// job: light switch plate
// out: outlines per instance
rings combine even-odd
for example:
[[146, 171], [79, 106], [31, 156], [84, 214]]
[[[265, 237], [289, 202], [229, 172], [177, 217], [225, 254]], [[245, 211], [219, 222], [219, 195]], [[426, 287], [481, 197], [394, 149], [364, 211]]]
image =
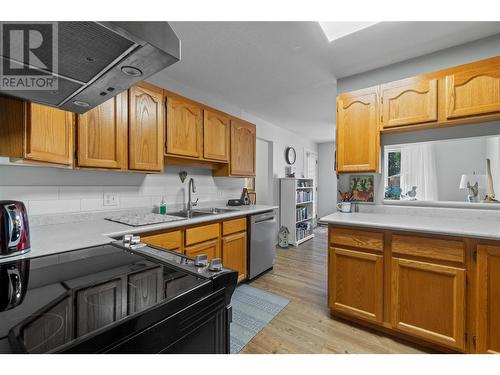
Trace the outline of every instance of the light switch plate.
[[118, 204], [118, 197], [117, 193], [104, 193], [103, 198], [103, 206], [117, 206]]

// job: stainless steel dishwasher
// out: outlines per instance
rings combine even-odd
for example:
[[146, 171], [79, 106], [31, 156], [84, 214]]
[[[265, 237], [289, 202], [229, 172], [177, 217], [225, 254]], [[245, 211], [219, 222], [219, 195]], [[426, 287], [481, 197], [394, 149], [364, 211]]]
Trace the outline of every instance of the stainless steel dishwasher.
[[249, 245], [249, 279], [252, 279], [273, 267], [275, 260], [275, 250], [277, 235], [277, 214], [275, 210], [267, 211], [249, 217], [250, 228]]

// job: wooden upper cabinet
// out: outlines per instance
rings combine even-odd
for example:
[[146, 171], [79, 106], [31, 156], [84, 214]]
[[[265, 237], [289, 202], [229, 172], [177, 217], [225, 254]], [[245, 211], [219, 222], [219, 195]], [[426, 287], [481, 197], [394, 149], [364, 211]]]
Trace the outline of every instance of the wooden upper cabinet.
[[204, 110], [203, 133], [204, 158], [207, 159], [225, 162], [229, 161], [230, 124], [230, 118], [221, 113], [206, 109]]
[[128, 152], [127, 135], [128, 124], [127, 123], [127, 92], [124, 92], [83, 114], [77, 116], [77, 166], [82, 167], [114, 169], [127, 169], [128, 164], [127, 157]]
[[466, 309], [465, 298], [466, 283], [465, 269], [424, 262], [402, 259], [393, 257], [392, 262], [391, 285], [391, 321], [393, 328], [416, 337], [461, 351], [465, 350], [465, 313]]
[[168, 96], [166, 100], [167, 115], [166, 132], [166, 154], [199, 158], [203, 158], [203, 111], [201, 107], [192, 102], [182, 98], [173, 96]]
[[476, 312], [477, 319], [476, 324], [477, 329], [476, 346], [477, 353], [500, 353], [500, 245], [492, 246], [482, 245], [478, 245], [477, 264], [477, 282], [475, 286], [475, 291], [477, 295]]
[[161, 172], [163, 169], [163, 159], [164, 117], [163, 90], [148, 84], [142, 83], [129, 89], [129, 169], [133, 170], [151, 172]]
[[438, 119], [438, 83], [437, 79], [418, 78], [413, 78], [381, 85], [381, 124], [383, 128], [424, 123], [436, 122]]
[[380, 146], [378, 112], [378, 98], [379, 86], [342, 94], [337, 97], [337, 172], [377, 172], [379, 169], [379, 150]]
[[73, 165], [73, 147], [74, 117], [72, 113], [49, 107], [33, 103], [27, 103], [26, 138], [26, 153], [25, 158], [37, 161], [68, 165]]
[[0, 101], [0, 155], [38, 162], [72, 166], [74, 158], [74, 114], [54, 108], [13, 98], [1, 96]]
[[231, 122], [231, 149], [230, 172], [231, 175], [240, 176], [254, 176], [256, 172], [255, 170], [256, 156], [256, 129], [255, 125], [233, 119]]
[[444, 82], [445, 86], [444, 93], [445, 118], [449, 120], [463, 117], [494, 114], [500, 113], [500, 58], [495, 58], [469, 64], [453, 69], [453, 72], [445, 75]]
[[334, 247], [330, 247], [329, 252], [329, 271], [328, 275], [329, 283], [329, 307], [333, 310], [359, 318], [377, 323], [381, 323], [383, 319], [383, 256], [366, 252], [352, 250]]

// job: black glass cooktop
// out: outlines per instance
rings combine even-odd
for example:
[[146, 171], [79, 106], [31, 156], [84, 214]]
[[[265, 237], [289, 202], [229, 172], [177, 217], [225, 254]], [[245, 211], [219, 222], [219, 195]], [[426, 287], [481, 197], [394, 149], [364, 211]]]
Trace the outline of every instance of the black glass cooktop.
[[[95, 248], [48, 256], [16, 261], [3, 261], [0, 265], [0, 353], [22, 352], [35, 353], [45, 353], [58, 350], [91, 335], [159, 306], [164, 305], [189, 291], [200, 289], [210, 283], [207, 279], [188, 272], [175, 265], [169, 265], [110, 246]], [[182, 257], [169, 256], [180, 264]]]

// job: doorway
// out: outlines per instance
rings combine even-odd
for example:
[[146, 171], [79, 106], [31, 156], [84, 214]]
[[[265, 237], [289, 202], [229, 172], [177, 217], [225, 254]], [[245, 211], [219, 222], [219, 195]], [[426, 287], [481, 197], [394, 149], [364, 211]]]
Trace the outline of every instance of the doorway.
[[304, 172], [306, 178], [312, 178], [314, 182], [313, 189], [314, 193], [313, 216], [313, 226], [316, 227], [317, 225], [318, 201], [318, 158], [318, 154], [312, 151], [305, 150], [305, 174]]
[[256, 200], [257, 204], [268, 205], [273, 205], [274, 198], [273, 179], [273, 154], [272, 143], [263, 139], [257, 138], [256, 145], [256, 171], [255, 182]]

